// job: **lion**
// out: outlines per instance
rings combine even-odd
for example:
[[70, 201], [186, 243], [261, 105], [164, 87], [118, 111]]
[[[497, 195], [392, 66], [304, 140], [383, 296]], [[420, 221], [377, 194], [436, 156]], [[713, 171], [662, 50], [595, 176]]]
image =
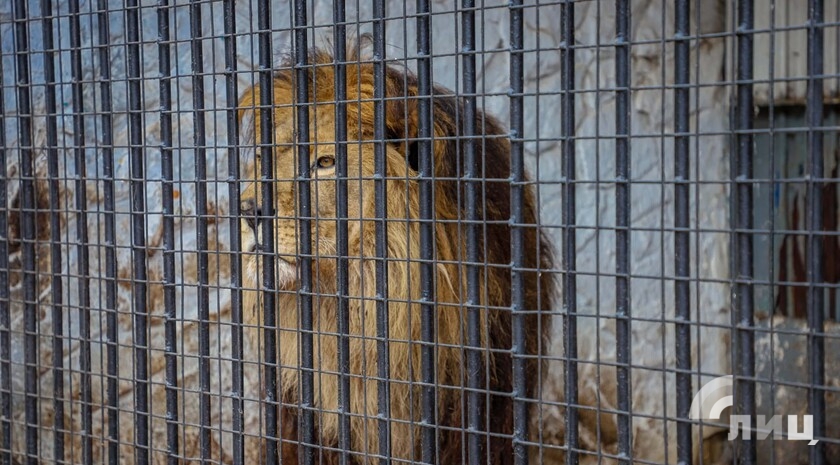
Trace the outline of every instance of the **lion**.
[[[473, 145], [483, 174], [478, 196], [481, 315], [482, 393], [484, 418], [480, 448], [492, 464], [513, 463], [513, 396], [534, 400], [541, 353], [545, 348], [555, 284], [548, 270], [552, 270], [552, 251], [537, 226], [537, 206], [532, 191], [525, 192], [522, 230], [524, 314], [527, 392], [513, 393], [511, 273], [511, 176], [510, 143], [502, 123], [478, 111], [474, 124], [483, 137]], [[390, 404], [390, 456], [405, 460], [420, 460], [421, 364], [421, 271], [419, 157], [416, 140], [419, 128], [418, 79], [410, 72], [388, 66], [385, 72], [386, 178], [387, 200], [387, 294]], [[434, 188], [434, 264], [436, 443], [438, 464], [466, 463], [466, 386], [467, 279], [465, 226], [458, 221], [466, 218], [463, 157], [465, 141], [459, 138], [464, 124], [463, 102], [444, 87], [434, 86], [432, 103]], [[346, 69], [347, 120], [349, 333], [350, 363], [350, 450], [353, 463], [378, 463], [379, 439], [376, 310], [376, 222], [374, 180], [374, 65], [359, 60], [358, 52], [350, 52]], [[313, 320], [315, 440], [323, 463], [339, 463], [339, 387], [336, 265], [337, 229], [334, 59], [329, 51], [314, 49], [309, 52], [307, 72], [310, 112], [310, 189], [312, 196], [312, 316]], [[300, 279], [298, 186], [295, 123], [296, 77], [289, 59], [272, 75], [274, 196], [273, 230], [277, 293], [278, 387], [282, 404], [279, 425], [282, 459], [297, 464], [300, 355], [298, 289]], [[256, 332], [262, 327], [261, 274], [262, 221], [266, 221], [259, 182], [252, 182], [241, 194], [244, 301], [245, 324]], [[257, 84], [246, 90], [239, 102], [239, 117], [251, 137], [259, 141], [261, 88]], [[261, 172], [260, 155], [247, 169], [254, 181]], [[260, 340], [258, 332], [248, 340]]]

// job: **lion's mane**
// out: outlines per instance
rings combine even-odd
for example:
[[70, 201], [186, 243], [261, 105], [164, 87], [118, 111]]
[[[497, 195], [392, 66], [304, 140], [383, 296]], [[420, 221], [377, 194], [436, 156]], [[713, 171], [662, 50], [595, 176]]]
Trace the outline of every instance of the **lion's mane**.
[[[388, 139], [387, 224], [387, 293], [390, 369], [390, 428], [391, 454], [399, 459], [420, 460], [420, 417], [421, 329], [419, 186], [417, 180], [419, 109], [417, 77], [390, 66], [386, 71], [386, 130]], [[464, 175], [465, 140], [461, 137], [465, 123], [463, 102], [442, 87], [433, 89], [434, 244], [435, 262], [434, 291], [436, 346], [437, 463], [466, 464], [466, 384], [467, 292]], [[473, 125], [482, 137], [473, 144], [482, 175], [477, 204], [481, 224], [479, 236], [482, 358], [484, 417], [482, 445], [492, 464], [512, 463], [513, 402], [512, 319], [511, 166], [508, 134], [496, 119], [479, 112]], [[351, 449], [356, 454], [379, 454], [377, 382], [375, 217], [373, 181], [351, 172], [348, 184], [361, 186], [350, 190], [349, 238], [350, 400]], [[339, 384], [335, 258], [334, 254], [315, 258], [313, 298], [316, 442], [329, 448], [338, 448], [339, 418], [338, 412]], [[523, 204], [522, 245], [525, 261], [522, 273], [523, 313], [528, 390], [514, 395], [534, 399], [540, 354], [544, 352], [549, 322], [547, 315], [555, 290], [551, 274], [539, 271], [552, 269], [550, 249], [537, 228], [537, 211], [533, 193], [526, 191]], [[300, 321], [296, 292], [284, 292], [277, 296], [278, 351], [282, 407], [281, 431], [284, 459], [294, 460], [297, 452], [299, 404]], [[373, 149], [353, 149], [360, 144], [374, 145], [374, 66], [359, 59], [351, 45], [346, 69], [348, 150], [360, 151], [362, 167], [372, 167]], [[334, 118], [334, 61], [331, 54], [318, 48], [310, 52], [307, 70], [314, 118]], [[296, 77], [290, 60], [274, 73], [272, 95], [275, 124], [292, 116]], [[260, 87], [255, 86], [245, 92], [240, 102], [240, 117], [250, 119], [256, 140], [260, 140]], [[245, 292], [246, 322], [258, 329], [262, 323], [262, 307], [256, 303], [261, 293], [253, 290]], [[335, 218], [314, 218], [312, 232], [317, 237], [320, 222], [335, 224]], [[277, 216], [293, 215], [277, 196]], [[325, 450], [325, 463], [338, 463], [333, 452]], [[258, 196], [253, 185], [242, 197]], [[245, 287], [256, 288], [259, 280], [252, 278]], [[287, 159], [275, 158], [274, 163], [292, 163]], [[313, 203], [326, 200], [313, 196]]]

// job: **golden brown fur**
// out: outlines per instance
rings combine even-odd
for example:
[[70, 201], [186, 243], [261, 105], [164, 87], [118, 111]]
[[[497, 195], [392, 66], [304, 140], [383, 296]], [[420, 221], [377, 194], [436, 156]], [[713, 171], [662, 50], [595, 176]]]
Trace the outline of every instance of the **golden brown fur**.
[[[391, 423], [392, 456], [420, 460], [420, 389], [413, 382], [420, 381], [420, 346], [409, 342], [421, 340], [419, 188], [416, 176], [416, 151], [410, 140], [418, 136], [417, 79], [390, 67], [386, 73], [386, 110], [388, 219], [387, 231], [389, 343], [390, 361]], [[454, 179], [463, 176], [462, 151], [454, 137], [462, 133], [463, 104], [444, 89], [436, 88], [433, 103], [435, 188], [435, 309], [437, 333], [436, 374], [438, 458], [441, 464], [466, 463], [464, 436], [466, 401], [461, 392], [466, 378], [464, 346], [466, 339], [466, 268], [457, 262], [466, 258], [464, 227], [451, 220], [466, 218], [462, 183]], [[376, 316], [374, 175], [374, 70], [372, 64], [347, 65], [349, 209], [349, 291], [351, 398], [351, 448], [360, 464], [362, 454], [378, 454]], [[511, 347], [510, 146], [500, 123], [479, 113], [475, 127], [488, 136], [475, 145], [485, 180], [478, 202], [483, 234], [493, 246], [487, 247], [479, 240], [480, 255], [485, 263], [481, 276], [482, 341], [483, 361], [488, 390], [497, 395], [484, 396], [491, 437], [487, 454], [494, 464], [512, 463], [512, 372]], [[338, 446], [338, 419], [337, 334], [336, 276], [336, 195], [335, 170], [313, 168], [311, 177], [312, 209], [313, 292], [315, 374], [316, 442], [329, 448]], [[295, 86], [294, 71], [287, 64], [273, 78], [274, 169], [275, 247], [279, 288], [296, 290], [298, 237], [296, 170], [294, 143]], [[280, 427], [283, 438], [297, 440], [297, 422], [299, 346], [297, 293], [286, 292], [278, 294], [277, 313], [281, 399], [288, 404]], [[332, 55], [315, 49], [309, 55], [310, 119], [311, 162], [335, 154], [334, 71]], [[527, 354], [541, 353], [549, 319], [535, 310], [549, 310], [554, 289], [550, 273], [524, 273], [525, 310], [531, 310], [525, 320]], [[536, 228], [536, 205], [530, 192], [525, 197], [524, 249], [526, 269], [551, 269], [550, 251]], [[240, 116], [251, 123], [255, 140], [260, 141], [261, 121], [259, 110], [262, 89], [255, 86], [244, 93], [240, 103]], [[261, 287], [260, 255], [254, 254], [245, 258], [244, 286], [253, 289]], [[263, 321], [258, 291], [245, 294], [246, 322], [258, 327]], [[253, 217], [260, 198], [260, 186], [254, 182], [243, 192], [243, 215]], [[257, 240], [254, 226], [243, 220], [243, 249], [248, 250]], [[532, 358], [528, 360], [529, 397], [534, 397], [538, 363]], [[283, 449], [284, 458], [294, 460], [295, 446], [287, 444]], [[250, 175], [258, 177], [260, 166], [253, 166]], [[324, 457], [326, 463], [334, 463], [328, 452]]]

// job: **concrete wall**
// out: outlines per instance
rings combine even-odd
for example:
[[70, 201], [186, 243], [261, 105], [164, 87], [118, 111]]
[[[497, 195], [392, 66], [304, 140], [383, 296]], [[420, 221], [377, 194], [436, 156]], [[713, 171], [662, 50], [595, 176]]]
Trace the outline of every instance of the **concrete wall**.
[[[662, 88], [673, 84], [673, 9], [667, 0], [635, 0], [632, 5], [632, 70], [632, 177], [632, 271], [632, 379], [633, 419], [633, 442], [636, 458], [675, 460], [675, 422], [663, 420], [675, 415], [675, 376], [667, 370], [674, 368], [673, 225], [673, 91]], [[611, 2], [580, 2], [576, 8], [576, 108], [577, 246], [579, 333], [581, 402], [590, 407], [615, 409], [615, 377], [614, 290], [615, 254], [614, 145], [615, 97], [614, 8]], [[704, 39], [692, 42], [692, 83], [704, 85], [691, 91], [691, 131], [711, 133], [692, 138], [691, 157], [692, 188], [691, 223], [692, 321], [713, 326], [695, 327], [692, 338], [695, 370], [705, 373], [728, 373], [728, 331], [729, 311], [727, 210], [729, 90], [723, 85], [725, 45], [723, 39]], [[560, 195], [560, 7], [553, 5], [526, 8], [526, 147], [530, 171], [539, 182], [542, 223], [559, 245], [562, 199]], [[176, 211], [182, 215], [176, 225], [179, 354], [197, 354], [195, 174], [190, 43], [178, 42], [172, 48], [176, 173]], [[125, 442], [133, 436], [131, 279], [127, 126], [125, 26], [121, 0], [111, 1], [110, 30], [116, 176], [119, 280], [121, 431]], [[79, 320], [78, 297], [79, 275], [75, 233], [73, 141], [69, 23], [64, 16], [54, 26], [61, 53], [57, 67], [62, 206], [66, 311], [64, 315], [65, 357], [68, 396], [78, 400]], [[225, 101], [222, 4], [202, 4], [204, 43], [207, 141], [209, 210], [226, 216], [228, 200]], [[85, 118], [86, 189], [92, 270], [92, 331], [95, 403], [104, 402], [104, 326], [103, 247], [103, 185], [94, 179], [103, 175], [101, 158], [102, 120], [92, 114]], [[146, 166], [147, 244], [162, 247], [157, 1], [143, 1], [142, 26], [143, 119]], [[489, 94], [479, 104], [504, 121], [508, 119], [509, 20], [506, 2], [488, 1], [477, 18], [480, 55], [479, 91]], [[210, 225], [211, 261], [211, 357], [230, 357], [228, 220], [221, 218]], [[162, 252], [150, 249], [148, 259], [152, 386], [155, 449], [165, 449], [163, 347]], [[546, 446], [541, 452], [546, 464], [558, 462], [563, 438], [562, 328], [558, 317], [554, 330], [551, 371], [543, 376], [543, 405], [533, 431]], [[433, 2], [433, 28], [434, 80], [450, 88], [459, 89], [459, 21], [448, 1]], [[81, 21], [84, 112], [99, 112], [102, 102], [96, 83], [102, 64], [91, 45], [99, 33], [90, 0], [83, 0]], [[412, 7], [388, 1], [388, 57], [413, 66], [415, 32]], [[16, 106], [11, 11], [8, 2], [0, 4], [4, 114], [14, 114]], [[256, 69], [256, 10], [251, 2], [237, 2], [238, 70]], [[581, 444], [591, 451], [615, 452], [615, 416], [582, 413]], [[194, 357], [180, 357], [182, 421], [198, 423], [198, 363]], [[38, 181], [38, 201], [47, 201], [43, 87], [33, 88]], [[41, 274], [39, 361], [45, 367], [52, 365], [49, 278]], [[692, 14], [694, 33], [712, 33], [724, 30], [724, 5], [717, 0], [704, 0]], [[15, 217], [19, 166], [17, 120], [6, 118], [10, 215]], [[290, 50], [289, 6], [277, 1], [272, 10], [274, 54]], [[23, 376], [15, 376], [15, 448], [23, 450]], [[173, 39], [189, 39], [189, 9], [179, 0], [171, 12]], [[19, 251], [13, 251], [13, 328], [22, 327]], [[229, 362], [213, 362], [212, 392], [225, 396], [231, 386]], [[229, 400], [213, 399], [213, 426], [228, 429], [231, 425]], [[331, 1], [314, 1], [309, 16], [317, 26], [332, 22]], [[183, 428], [184, 456], [198, 456], [197, 429]], [[358, 32], [371, 32], [369, 10], [357, 11], [349, 1], [347, 18], [361, 21]], [[214, 454], [226, 461], [228, 436], [216, 430]], [[33, 82], [44, 82], [42, 56], [32, 56]], [[254, 401], [246, 407], [249, 425], [256, 433], [259, 412]], [[40, 25], [31, 23], [31, 49], [42, 50]], [[51, 372], [43, 372], [40, 395], [53, 397]], [[48, 245], [38, 245], [40, 272], [49, 270]], [[103, 410], [94, 410], [94, 435], [104, 435]], [[21, 333], [14, 333], [14, 362], [23, 361]], [[79, 431], [80, 412], [76, 401], [68, 428]], [[332, 29], [317, 29], [313, 43], [324, 45]], [[239, 74], [240, 92], [255, 79], [252, 73]], [[51, 437], [42, 434], [43, 457], [51, 457]], [[246, 383], [255, 390], [259, 383], [254, 369], [248, 371]], [[49, 402], [41, 403], [44, 425], [50, 425]], [[30, 16], [39, 16], [39, 1], [30, 1]], [[105, 441], [95, 442], [95, 457], [104, 454]], [[57, 0], [57, 12], [65, 15], [68, 1]], [[125, 446], [123, 462], [129, 464], [133, 450]]]

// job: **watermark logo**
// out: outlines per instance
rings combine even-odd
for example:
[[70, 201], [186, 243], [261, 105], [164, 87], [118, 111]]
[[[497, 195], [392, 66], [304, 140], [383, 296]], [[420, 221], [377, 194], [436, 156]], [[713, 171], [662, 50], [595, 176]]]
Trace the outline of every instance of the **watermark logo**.
[[715, 378], [704, 385], [694, 397], [690, 409], [689, 418], [693, 420], [719, 420], [724, 409], [733, 405], [733, 377], [730, 375]]
[[[705, 384], [693, 398], [688, 417], [693, 420], [720, 420], [723, 411], [734, 404], [733, 387], [734, 381], [731, 375], [714, 378]], [[783, 415], [775, 415], [768, 419], [763, 415], [755, 415], [755, 427], [752, 426], [751, 417], [744, 415], [731, 415], [730, 420], [729, 440], [735, 440], [741, 430], [744, 439], [750, 439], [754, 430], [756, 434], [756, 438], [760, 440], [765, 439], [772, 433], [775, 438], [783, 438]], [[797, 415], [787, 415], [788, 431], [787, 439], [792, 440], [808, 440], [810, 445], [815, 445], [818, 441], [813, 439], [813, 415], [803, 415], [802, 431], [799, 431], [799, 423]]]

